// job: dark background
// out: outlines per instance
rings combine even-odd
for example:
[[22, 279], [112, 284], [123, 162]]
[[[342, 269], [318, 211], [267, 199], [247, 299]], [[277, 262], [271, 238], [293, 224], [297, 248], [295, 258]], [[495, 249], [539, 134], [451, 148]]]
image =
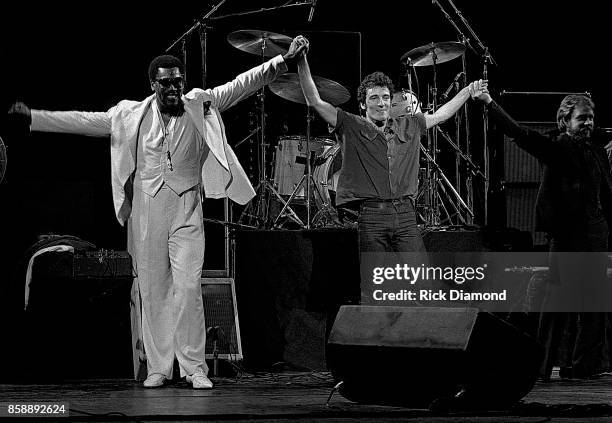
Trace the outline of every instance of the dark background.
[[[146, 71], [150, 60], [164, 50], [215, 4], [211, 2], [45, 2], [24, 2], [3, 5], [1, 48], [1, 108], [5, 111], [14, 100], [22, 100], [35, 109], [105, 111], [122, 99], [140, 100], [151, 93]], [[213, 21], [208, 32], [207, 87], [222, 83], [260, 62], [260, 58], [232, 47], [225, 39], [230, 32], [240, 29], [263, 29], [293, 36], [301, 32], [311, 39], [310, 61], [313, 74], [330, 78], [344, 85], [351, 92], [351, 100], [342, 107], [356, 113], [355, 91], [362, 76], [378, 69], [389, 74], [399, 86], [407, 86], [399, 59], [405, 52], [433, 41], [457, 41], [457, 33], [432, 1], [359, 2], [346, 0], [319, 0], [311, 23], [307, 23], [308, 6]], [[115, 220], [110, 187], [110, 162], [108, 140], [68, 135], [26, 133], [8, 122], [5, 114], [0, 112], [0, 134], [8, 149], [8, 170], [0, 187], [2, 263], [0, 278], [4, 279], [6, 272], [41, 233], [73, 234], [104, 248], [125, 249], [125, 231]], [[516, 0], [503, 2], [455, 0], [456, 5], [497, 62], [488, 68], [491, 90], [591, 92], [597, 105], [597, 125], [612, 126], [608, 62], [609, 24], [604, 2], [587, 0], [576, 3]], [[281, 99], [267, 90], [268, 136], [273, 147], [280, 135], [305, 133], [305, 108]], [[523, 97], [508, 107], [516, 118], [529, 120], [553, 121], [559, 99]], [[234, 145], [251, 131], [256, 102], [252, 97], [224, 114], [229, 142]], [[228, 1], [217, 11], [216, 16], [281, 5], [281, 0]], [[190, 87], [200, 86], [198, 41], [195, 35], [188, 43], [188, 78]], [[438, 66], [438, 91], [445, 90], [461, 67], [461, 61], [457, 59]], [[255, 147], [247, 141], [235, 150], [248, 173], [256, 178]], [[469, 49], [466, 54], [468, 81], [482, 77], [481, 58]], [[427, 84], [431, 83], [431, 67], [418, 69], [421, 102], [427, 103]], [[477, 105], [470, 119], [474, 142], [478, 146], [482, 119]], [[314, 135], [325, 135], [325, 127], [317, 117], [313, 125]], [[459, 22], [447, 0], [441, 5]], [[221, 250], [211, 241], [207, 242], [207, 252]], [[476, 148], [473, 159], [481, 164], [480, 154]], [[476, 197], [477, 207], [482, 207], [482, 193]], [[466, 35], [470, 35], [463, 25], [459, 25]]]

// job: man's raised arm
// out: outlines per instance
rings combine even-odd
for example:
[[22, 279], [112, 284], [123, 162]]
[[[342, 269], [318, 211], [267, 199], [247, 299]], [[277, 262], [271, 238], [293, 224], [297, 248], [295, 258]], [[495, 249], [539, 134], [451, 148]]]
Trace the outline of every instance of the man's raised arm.
[[304, 52], [298, 60], [298, 72], [301, 86], [308, 106], [313, 107], [317, 112], [329, 125], [336, 126], [337, 118], [337, 109], [329, 103], [321, 99], [311, 74], [305, 53]]
[[432, 114], [425, 114], [426, 124], [427, 129], [428, 129], [445, 121], [454, 115], [470, 97], [475, 91], [479, 91], [487, 86], [487, 81], [479, 80], [471, 83], [460, 91], [449, 101], [443, 105], [436, 111]]

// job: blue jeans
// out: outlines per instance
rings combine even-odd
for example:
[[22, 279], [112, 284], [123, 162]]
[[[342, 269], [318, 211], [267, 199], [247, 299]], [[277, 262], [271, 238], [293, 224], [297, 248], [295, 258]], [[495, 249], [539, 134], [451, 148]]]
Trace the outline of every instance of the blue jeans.
[[367, 202], [361, 206], [358, 222], [358, 235], [360, 252], [424, 252], [425, 248], [417, 225], [414, 207], [410, 200], [400, 202], [386, 203], [384, 208], [368, 207]]

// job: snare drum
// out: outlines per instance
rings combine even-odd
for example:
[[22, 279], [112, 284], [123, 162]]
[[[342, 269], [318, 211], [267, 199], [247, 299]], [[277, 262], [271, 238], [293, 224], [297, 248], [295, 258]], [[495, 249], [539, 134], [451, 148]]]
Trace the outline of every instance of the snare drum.
[[[306, 137], [299, 135], [297, 136], [286, 136], [280, 137], [276, 148], [274, 178], [274, 184], [277, 190], [280, 195], [288, 196], [292, 194], [306, 171], [307, 143]], [[311, 137], [310, 144], [310, 151], [315, 157], [319, 157], [323, 155], [325, 151], [335, 144], [333, 140], [321, 137]], [[303, 186], [294, 198], [305, 198]], [[314, 172], [314, 165], [310, 170]]]
[[403, 90], [393, 94], [389, 116], [393, 118], [396, 118], [414, 113], [421, 112], [420, 104], [416, 96], [413, 92], [407, 90]]

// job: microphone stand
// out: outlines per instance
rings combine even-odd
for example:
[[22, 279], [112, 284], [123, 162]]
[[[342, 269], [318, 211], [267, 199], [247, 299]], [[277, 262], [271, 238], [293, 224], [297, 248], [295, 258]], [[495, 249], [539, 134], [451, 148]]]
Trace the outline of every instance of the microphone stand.
[[475, 41], [477, 42], [483, 53], [489, 55], [490, 61], [493, 65], [498, 65], [488, 51], [488, 49], [481, 41], [477, 35], [473, 30], [469, 24], [460, 11], [451, 0], [447, 0], [452, 7], [472, 36]]
[[213, 7], [208, 13], [201, 18], [197, 20], [195, 24], [183, 34], [168, 47], [165, 51], [168, 52], [177, 44], [182, 41], [183, 43], [187, 36], [188, 36], [202, 25], [203, 25], [203, 22], [207, 21], [214, 12], [228, 0], [221, 0], [218, 4]]
[[[464, 34], [456, 23], [437, 0], [432, 0], [432, 3], [436, 5], [447, 20], [457, 33], [460, 42], [470, 48], [476, 55], [478, 53], [471, 43], [469, 38]], [[469, 118], [468, 101], [463, 104], [463, 117], [465, 129], [465, 149], [467, 157], [471, 157]], [[468, 174], [465, 179], [466, 191], [466, 200], [469, 207], [473, 209], [473, 187], [472, 174]], [[457, 189], [460, 190], [461, 182], [461, 175], [459, 169], [459, 159], [461, 150], [457, 149], [455, 158], [456, 174], [456, 181]], [[461, 58], [463, 72], [462, 85], [467, 86], [467, 66], [465, 54]], [[461, 146], [460, 133], [460, 118], [457, 113], [456, 122], [456, 129], [457, 143], [459, 147]], [[467, 215], [468, 224], [473, 224], [472, 215]]]
[[[486, 226], [488, 222], [488, 202], [489, 180], [489, 165], [488, 134], [488, 117], [486, 108], [484, 108], [483, 117], [483, 154], [485, 178], [484, 193], [484, 222]], [[477, 43], [482, 52], [481, 56], [483, 57], [483, 79], [488, 80], [488, 64], [496, 65], [497, 64], [487, 48], [481, 41], [461, 12], [455, 5], [452, 0], [447, 0], [464, 25]]]
[[478, 54], [476, 50], [474, 48], [469, 41], [469, 40], [463, 33], [450, 16], [441, 5], [437, 0], [432, 0], [432, 3], [436, 5], [440, 10], [445, 17], [453, 27], [459, 35], [459, 39], [464, 40], [465, 44], [476, 54]]
[[279, 10], [293, 7], [306, 6], [312, 6], [312, 1], [303, 1], [303, 2], [287, 4], [279, 6], [273, 7], [256, 9], [243, 12], [239, 12], [233, 13], [211, 18], [211, 20], [218, 20], [232, 17], [241, 16], [247, 16], [252, 14], [256, 14]]
[[[184, 59], [184, 65], [186, 62], [185, 41], [188, 36], [197, 29], [202, 29], [204, 34], [201, 38], [202, 40], [203, 59], [202, 67], [205, 72], [206, 70], [206, 59], [205, 55], [206, 51], [206, 43], [207, 39], [206, 35], [206, 31], [209, 27], [206, 22], [213, 20], [218, 20], [238, 16], [243, 16], [277, 10], [299, 6], [312, 5], [312, 1], [306, 1], [298, 3], [288, 4], [275, 7], [257, 9], [244, 12], [240, 12], [214, 17], [210, 16], [215, 13], [227, 0], [220, 0], [208, 13], [201, 18], [197, 19], [193, 26], [174, 41], [164, 52], [168, 52], [174, 48], [181, 41]], [[203, 78], [205, 82], [205, 74]]]
[[[461, 12], [455, 5], [452, 0], [448, 0], [448, 2], [462, 23], [478, 46], [482, 53], [479, 54], [470, 42], [469, 38], [465, 36], [458, 26], [440, 4], [437, 0], [431, 0], [438, 7], [460, 36], [463, 43], [467, 45], [471, 50], [483, 57], [483, 79], [488, 80], [488, 75], [487, 68], [488, 64], [497, 64], [490, 53], [488, 48], [484, 45]], [[488, 117], [486, 107], [483, 113], [483, 134], [484, 188], [484, 224], [488, 224], [488, 202], [489, 180], [489, 162], [488, 137]], [[466, 150], [469, 157], [470, 151], [469, 129], [467, 117], [467, 102], [464, 106], [466, 115], [466, 132], [467, 136], [466, 145]], [[466, 181], [468, 192], [468, 203], [471, 204], [473, 193], [471, 175]], [[465, 56], [463, 59], [464, 72], [465, 70]], [[468, 81], [464, 80], [464, 86]]]

